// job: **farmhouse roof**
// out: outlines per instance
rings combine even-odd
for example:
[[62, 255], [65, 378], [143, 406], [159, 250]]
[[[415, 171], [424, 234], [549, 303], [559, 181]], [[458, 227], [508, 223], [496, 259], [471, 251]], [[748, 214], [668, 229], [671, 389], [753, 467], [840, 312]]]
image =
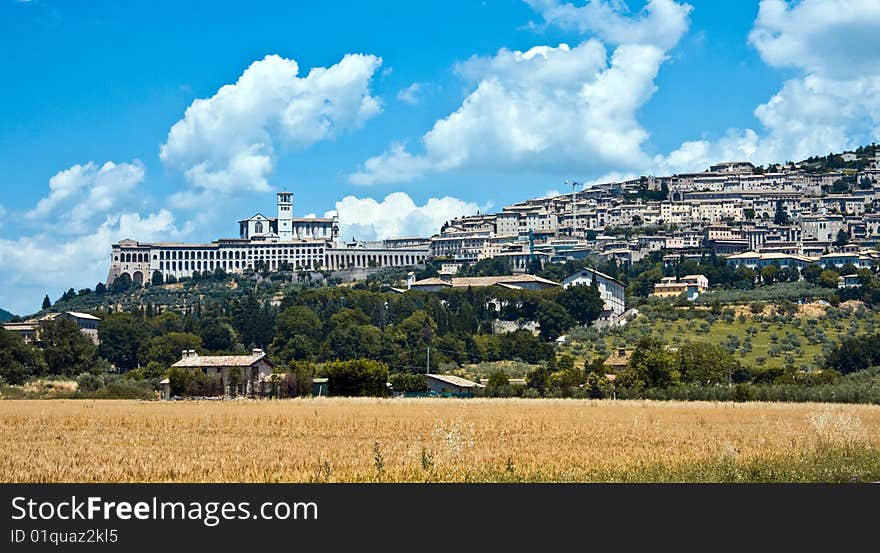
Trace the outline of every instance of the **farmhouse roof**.
[[272, 366], [273, 365], [262, 351], [256, 354], [238, 355], [203, 356], [196, 354], [192, 354], [178, 361], [172, 365], [173, 367], [184, 368], [225, 367], [247, 367], [252, 366], [262, 360]]
[[483, 385], [454, 375], [448, 375], [430, 374], [431, 373], [424, 375], [428, 378], [434, 379], [445, 383], [464, 388], [483, 387]]

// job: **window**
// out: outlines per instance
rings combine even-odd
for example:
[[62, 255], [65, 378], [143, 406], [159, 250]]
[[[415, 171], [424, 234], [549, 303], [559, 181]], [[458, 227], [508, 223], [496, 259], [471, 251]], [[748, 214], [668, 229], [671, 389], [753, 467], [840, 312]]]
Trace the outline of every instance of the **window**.
[[263, 233], [263, 226], [262, 222], [257, 222], [255, 223], [254, 228], [255, 233]]

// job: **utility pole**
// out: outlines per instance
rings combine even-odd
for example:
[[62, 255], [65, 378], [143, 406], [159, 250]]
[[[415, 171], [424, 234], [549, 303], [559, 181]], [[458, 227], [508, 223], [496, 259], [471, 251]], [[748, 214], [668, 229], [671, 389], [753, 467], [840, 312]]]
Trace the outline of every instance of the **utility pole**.
[[428, 346], [427, 349], [426, 368], [427, 375], [428, 374], [430, 374], [430, 346]]

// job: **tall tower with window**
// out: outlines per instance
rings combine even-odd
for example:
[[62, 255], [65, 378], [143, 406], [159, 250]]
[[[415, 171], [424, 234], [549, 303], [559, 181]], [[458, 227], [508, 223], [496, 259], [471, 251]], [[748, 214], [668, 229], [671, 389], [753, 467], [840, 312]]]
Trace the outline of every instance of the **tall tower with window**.
[[293, 204], [292, 193], [286, 191], [277, 193], [277, 208], [278, 212], [277, 219], [277, 232], [281, 240], [289, 240], [293, 239], [292, 210]]

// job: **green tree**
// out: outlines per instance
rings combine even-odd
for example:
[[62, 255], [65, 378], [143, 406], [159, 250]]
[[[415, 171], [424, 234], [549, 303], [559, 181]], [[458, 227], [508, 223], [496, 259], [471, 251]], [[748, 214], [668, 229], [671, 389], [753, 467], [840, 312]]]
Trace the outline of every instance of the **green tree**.
[[287, 397], [306, 396], [312, 394], [313, 379], [318, 370], [314, 363], [305, 361], [294, 361], [289, 364], [289, 368], [282, 381], [284, 393]]
[[836, 371], [842, 374], [847, 374], [866, 369], [872, 366], [880, 365], [880, 334], [874, 334], [844, 338], [828, 352], [825, 361], [825, 367]]
[[413, 373], [391, 373], [389, 380], [395, 392], [411, 392], [420, 393], [427, 392], [429, 389], [425, 375]]
[[825, 287], [832, 288], [837, 288], [838, 284], [838, 280], [840, 275], [836, 270], [826, 269], [821, 271], [819, 275], [819, 284]]
[[354, 359], [346, 361], [336, 361], [325, 363], [321, 369], [322, 376], [328, 378], [330, 394], [336, 396], [385, 396], [388, 392], [387, 386], [388, 378], [388, 366], [383, 362], [367, 359]]
[[213, 351], [227, 351], [233, 349], [235, 344], [235, 331], [229, 324], [221, 320], [214, 318], [203, 320], [199, 326], [199, 334], [206, 349]]
[[604, 302], [601, 298], [598, 287], [594, 279], [593, 283], [589, 286], [579, 285], [571, 286], [563, 290], [559, 295], [556, 300], [580, 325], [587, 325], [597, 319], [604, 309]]
[[566, 309], [557, 303], [546, 300], [541, 300], [538, 304], [535, 315], [536, 320], [540, 326], [540, 334], [546, 340], [554, 340], [576, 324], [576, 321]]
[[[322, 324], [321, 320], [313, 310], [307, 307], [298, 305], [289, 307], [283, 310], [276, 319], [274, 330], [274, 337], [276, 341], [282, 343], [293, 336], [302, 335], [314, 340], [319, 338], [322, 333]], [[366, 321], [361, 319], [357, 324], [366, 324]], [[340, 320], [338, 317], [335, 324], [340, 324]]]
[[639, 274], [634, 278], [631, 279], [628, 287], [628, 293], [632, 296], [647, 297], [653, 290], [653, 286], [661, 280], [664, 275], [662, 270], [655, 267]]
[[123, 273], [115, 279], [110, 287], [110, 291], [114, 293], [123, 293], [128, 291], [135, 287], [135, 285], [128, 273]]
[[774, 282], [777, 276], [778, 270], [777, 266], [772, 264], [766, 266], [761, 269], [761, 279], [764, 284], [769, 284]]
[[707, 385], [728, 382], [739, 365], [735, 357], [726, 350], [718, 345], [702, 342], [695, 342], [682, 345], [677, 352], [678, 368], [683, 382], [692, 382]]
[[297, 305], [283, 309], [276, 319], [273, 342], [271, 349], [285, 364], [293, 360], [309, 360], [315, 355], [317, 346], [322, 334], [322, 321], [313, 310], [304, 306]]
[[202, 345], [202, 339], [197, 335], [189, 333], [172, 332], [151, 338], [145, 343], [144, 352], [139, 358], [141, 364], [155, 362], [167, 367], [173, 364], [181, 358], [181, 354], [183, 350], [195, 350], [201, 353]]
[[0, 377], [9, 384], [16, 385], [22, 384], [31, 378], [43, 375], [46, 371], [46, 365], [42, 355], [32, 346], [26, 343], [17, 335], [0, 327]]
[[404, 334], [407, 346], [410, 348], [420, 348], [429, 346], [432, 344], [437, 333], [437, 323], [423, 310], [417, 310], [399, 324], [399, 330]]
[[348, 325], [335, 328], [328, 334], [327, 345], [329, 352], [328, 357], [339, 359], [374, 358], [380, 356], [384, 344], [381, 330], [371, 325]]
[[640, 383], [649, 388], [666, 388], [678, 384], [679, 376], [675, 355], [667, 349], [666, 345], [662, 340], [649, 336], [644, 336], [637, 342], [627, 368], [623, 373], [631, 373], [626, 380]]
[[497, 369], [490, 374], [488, 380], [488, 387], [496, 388], [509, 385], [509, 379], [506, 373], [502, 369]]
[[136, 367], [139, 362], [139, 351], [150, 336], [150, 330], [143, 320], [136, 318], [130, 313], [114, 313], [106, 316], [99, 324], [98, 331], [100, 339], [100, 345], [98, 351], [100, 355], [121, 369], [128, 370]]
[[157, 270], [153, 272], [151, 279], [151, 283], [155, 286], [159, 286], [163, 284], [164, 280], [163, 275], [161, 271]]
[[491, 257], [483, 259], [472, 265], [462, 265], [457, 274], [462, 277], [493, 276], [513, 275], [513, 269], [510, 261], [502, 257]]
[[812, 263], [803, 267], [801, 271], [801, 275], [804, 279], [806, 281], [813, 284], [818, 283], [819, 279], [822, 269], [820, 265], [816, 263]]
[[45, 295], [42, 304], [42, 309], [44, 310], [49, 309], [52, 305], [48, 295]]
[[96, 372], [100, 370], [97, 363], [97, 349], [93, 341], [81, 332], [79, 327], [74, 321], [59, 317], [54, 320], [45, 322], [41, 325], [40, 334], [40, 340], [43, 346], [44, 356], [49, 374], [71, 376], [86, 372]]
[[549, 379], [549, 370], [544, 366], [540, 366], [528, 373], [526, 381], [528, 387], [539, 391], [543, 396]]
[[158, 333], [163, 334], [173, 332], [181, 332], [183, 328], [183, 320], [178, 313], [168, 310], [156, 316], [151, 320], [151, 324]]

